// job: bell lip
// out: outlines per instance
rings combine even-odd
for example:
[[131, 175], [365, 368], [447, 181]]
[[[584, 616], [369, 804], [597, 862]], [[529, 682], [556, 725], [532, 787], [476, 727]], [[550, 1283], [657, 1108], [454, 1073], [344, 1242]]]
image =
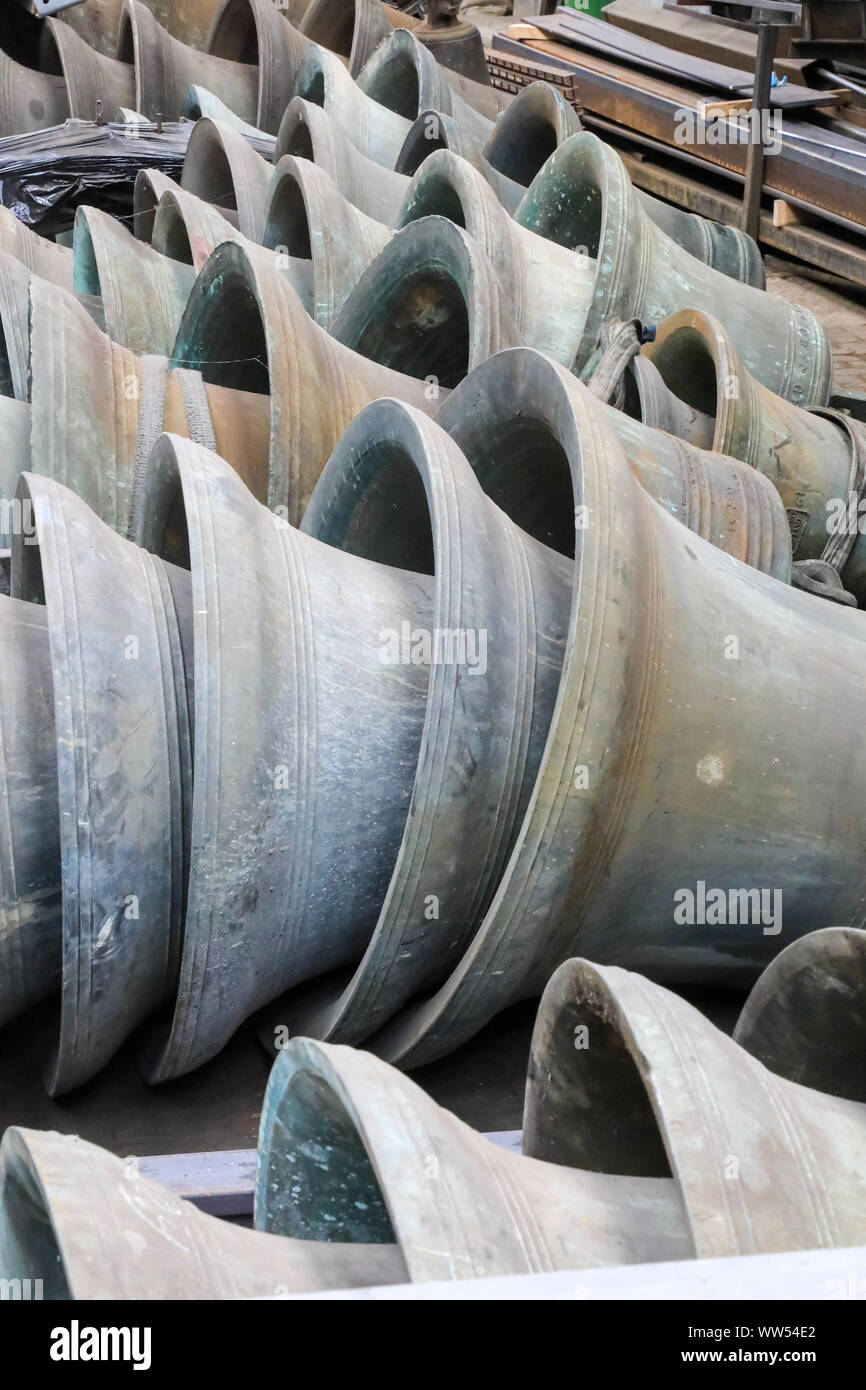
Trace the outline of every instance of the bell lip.
[[[186, 809], [191, 791], [184, 773], [189, 761], [189, 730], [180, 707], [163, 708], [163, 727], [157, 736], [165, 738], [167, 767], [165, 779], [170, 825], [166, 849], [165, 885], [160, 892], [165, 917], [155, 921], [145, 960], [127, 950], [99, 992], [94, 994], [92, 974], [84, 972], [80, 958], [90, 959], [100, 927], [79, 910], [80, 859], [76, 810], [89, 794], [89, 773], [80, 771], [76, 757], [70, 681], [86, 673], [78, 656], [79, 606], [64, 599], [75, 592], [71, 552], [64, 544], [44, 543], [55, 531], [65, 540], [67, 531], [62, 502], [90, 513], [86, 503], [55, 479], [26, 471], [19, 480], [16, 498], [32, 502], [38, 544], [25, 549], [26, 542], [20, 530], [13, 539], [12, 588], [14, 597], [45, 604], [47, 611], [57, 746], [57, 778], [60, 825], [60, 878], [62, 898], [62, 972], [58, 1029], [44, 1071], [46, 1089], [52, 1098], [70, 1091], [92, 1078], [171, 992], [177, 973], [188, 866], [184, 845]], [[167, 707], [173, 662], [179, 658], [179, 635], [171, 628], [177, 617], [166, 612], [163, 630], [158, 631], [163, 615], [147, 589], [153, 560], [140, 557], [141, 598], [151, 605], [158, 661], [156, 678], [163, 680], [163, 696]], [[126, 1022], [113, 1027], [107, 1040], [97, 1026], [103, 1001], [122, 997], [132, 978], [144, 980], [144, 990]], [[93, 532], [102, 531], [102, 548], [129, 544], [92, 513]], [[89, 888], [84, 888], [84, 908], [93, 900]], [[45, 500], [54, 501], [58, 514], [51, 516]], [[88, 942], [82, 941], [82, 928], [89, 931]], [[67, 629], [73, 625], [74, 640], [70, 642]], [[132, 853], [128, 842], [120, 852]]]
[[[11, 424], [16, 443], [23, 446], [12, 459], [16, 488], [18, 477], [25, 472], [31, 472], [30, 437], [32, 408], [30, 402], [20, 400], [14, 397], [0, 395], [0, 443], [3, 447], [0, 453], [0, 470], [5, 471], [10, 458], [5, 448], [7, 441], [4, 429], [4, 422]], [[10, 536], [4, 534], [0, 539], [0, 544], [9, 549]], [[11, 500], [11, 494], [6, 500]]]
[[149, 245], [153, 244], [154, 223], [162, 195], [178, 186], [173, 178], [157, 168], [143, 168], [138, 171], [134, 182], [133, 195], [133, 227], [135, 238]]
[[[16, 710], [27, 701], [29, 718], [7, 732], [8, 712], [4, 718], [4, 758], [0, 770], [0, 838], [4, 846], [0, 917], [0, 1029], [26, 1014], [32, 1008], [60, 990], [62, 916], [59, 839], [60, 823], [57, 801], [53, 698], [46, 608], [3, 594], [0, 598], [0, 633]], [[0, 398], [0, 434], [2, 438], [5, 398]], [[26, 783], [19, 777], [22, 765], [29, 771]], [[13, 538], [7, 533], [1, 540], [8, 549]], [[26, 746], [27, 763], [18, 761]], [[22, 791], [28, 805], [22, 816]], [[15, 402], [16, 409], [27, 411], [25, 404]]]
[[[583, 128], [578, 115], [557, 89], [544, 81], [533, 81], [517, 93], [498, 119], [482, 151], [483, 157], [497, 173], [513, 182], [523, 195], [550, 155], [568, 138]], [[502, 146], [510, 136], [525, 144], [534, 124], [540, 136], [545, 130], [551, 134], [554, 142], [542, 158], [526, 184], [505, 158]]]
[[354, 144], [325, 108], [300, 96], [293, 96], [284, 113], [274, 151], [275, 167], [286, 154], [309, 161], [328, 175], [344, 198], [365, 215], [389, 228], [393, 228], [408, 179], [374, 160]]
[[[457, 665], [441, 662], [431, 667], [418, 759], [403, 830], [376, 921], [360, 961], [333, 984], [319, 979], [300, 985], [273, 1001], [267, 1009], [296, 1032], [356, 1043], [377, 1029], [370, 1016], [385, 1021], [393, 1011], [395, 994], [408, 1001], [417, 988], [412, 976], [401, 986], [398, 967], [418, 922], [412, 912], [420, 894], [423, 869], [440, 817], [438, 811], [455, 757], [451, 712], [461, 707], [461, 685]], [[434, 623], [436, 630], [462, 629], [465, 575], [472, 572], [473, 526], [458, 506], [459, 476], [438, 466], [436, 428], [424, 414], [396, 399], [382, 398], [367, 405], [346, 429], [324, 469], [301, 524], [302, 531], [335, 548], [344, 549], [346, 516], [341, 516], [334, 499], [351, 484], [356, 448], [374, 453], [370, 440], [384, 436], [399, 443], [424, 487], [433, 543], [435, 592]], [[491, 829], [472, 898], [493, 890], [483, 875], [503, 856], [502, 837], [509, 826], [514, 826], [521, 770], [529, 726], [522, 705], [514, 711], [503, 767], [485, 775], [486, 796], [497, 804], [496, 831]], [[517, 640], [514, 653], [515, 674], [509, 687], [525, 685], [526, 649]], [[507, 722], [495, 709], [493, 692], [478, 691], [488, 713], [495, 711], [498, 725]], [[511, 615], [515, 630], [525, 635], [530, 622], [519, 610]], [[505, 516], [500, 534], [503, 551], [515, 545]], [[426, 977], [442, 973], [416, 946], [426, 965]], [[463, 709], [477, 708], [470, 694], [462, 694]], [[483, 507], [488, 504], [479, 485], [476, 494]], [[491, 572], [488, 584], [495, 593], [496, 577]], [[475, 482], [467, 464], [464, 477]], [[492, 507], [493, 525], [499, 509]]]
[[[8, 1200], [6, 1191], [10, 1178], [17, 1183], [24, 1183], [29, 1189], [28, 1196], [47, 1221], [50, 1228], [68, 1298], [76, 1298], [76, 1282], [70, 1268], [70, 1255], [74, 1266], [74, 1250], [66, 1250], [62, 1224], [58, 1225], [57, 1213], [49, 1197], [51, 1174], [45, 1172], [46, 1161], [39, 1151], [56, 1143], [67, 1144], [76, 1142], [77, 1136], [62, 1135], [55, 1130], [39, 1130], [17, 1125], [8, 1125], [0, 1141], [0, 1233], [2, 1233], [3, 1211]], [[16, 1277], [14, 1269], [8, 1267], [0, 1247], [3, 1276]], [[88, 1203], [87, 1220], [92, 1222], [92, 1213]], [[78, 1190], [70, 1185], [70, 1191], [78, 1197]], [[39, 1275], [17, 1276], [35, 1278]]]
[[[393, 27], [356, 76], [357, 86], [364, 95], [411, 123], [415, 121], [421, 109], [433, 108], [449, 115], [454, 115], [451, 91], [444, 70], [427, 48], [420, 44], [409, 28]], [[402, 75], [408, 78], [410, 90], [401, 97], [395, 96], [395, 89], [399, 89], [398, 79]]]
[[256, 127], [270, 134], [275, 134], [291, 92], [293, 78], [310, 43], [270, 0], [225, 0], [214, 16], [207, 39], [205, 51], [210, 56], [238, 63], [243, 61], [237, 40], [232, 50], [230, 25], [235, 19], [247, 17], [246, 32], [240, 25], [240, 39], [255, 33], [258, 75], [254, 118]]
[[[275, 301], [276, 291], [260, 273], [255, 253], [260, 249], [231, 242], [225, 242], [215, 248], [197, 276], [181, 322], [169, 364], [169, 370], [178, 367], [191, 367], [201, 372], [205, 382], [209, 381], [208, 369], [213, 363], [210, 356], [187, 357], [190, 335], [199, 329], [202, 320], [209, 325], [214, 314], [222, 311], [212, 303], [214, 286], [222, 287], [226, 276], [231, 276], [254, 301], [269, 364], [279, 360], [278, 344], [274, 339], [274, 320], [279, 316]], [[270, 392], [257, 392], [269, 396], [270, 432], [267, 505], [271, 510], [293, 498], [296, 506], [301, 490], [293, 449], [286, 451], [279, 442], [281, 417], [284, 412], [291, 421], [296, 415], [291, 402], [282, 399], [271, 383]], [[321, 331], [307, 313], [292, 286], [285, 280], [286, 295], [284, 307], [294, 341], [302, 346], [308, 333]], [[283, 374], [281, 379], [288, 390], [294, 386], [296, 374]], [[255, 391], [254, 386], [245, 383], [237, 389]]]
[[[577, 373], [583, 368], [600, 340], [601, 326], [608, 317], [630, 317], [630, 304], [620, 302], [631, 274], [643, 280], [646, 270], [646, 239], [634, 214], [636, 207], [634, 192], [627, 171], [615, 151], [590, 132], [579, 131], [561, 144], [547, 160], [529, 187], [513, 218], [519, 225], [550, 239], [559, 240], [550, 233], [562, 212], [561, 208], [540, 218], [532, 209], [537, 199], [544, 196], [547, 185], [561, 177], [576, 185], [571, 166], [576, 164], [587, 173], [598, 191], [601, 203], [597, 247], [587, 246], [587, 254], [594, 262], [593, 289], [582, 340], [573, 369]], [[630, 234], [635, 224], [637, 233], [634, 245]], [[539, 220], [547, 230], [540, 230]]]
[[190, 913], [199, 846], [206, 840], [199, 825], [208, 784], [207, 765], [211, 757], [206, 683], [213, 665], [209, 651], [208, 615], [219, 612], [215, 567], [206, 563], [201, 544], [203, 536], [195, 488], [186, 489], [184, 472], [179, 461], [184, 452], [201, 448], [191, 441], [164, 431], [155, 442], [149, 457], [132, 539], [144, 550], [159, 555], [158, 541], [173, 499], [181, 497], [187, 515], [186, 529], [193, 614], [193, 722], [189, 860], [174, 991], [162, 1016], [151, 1017], [139, 1040], [139, 1063], [149, 1084], [156, 1084], [187, 1074], [190, 1045], [186, 1036], [195, 1007], [204, 990], [202, 971], [196, 968], [203, 948], [207, 947], [211, 932], [201, 930], [201, 917]]
[[[412, 1282], [444, 1276], [438, 1263], [431, 1264], [427, 1257], [441, 1260], [443, 1254], [452, 1265], [463, 1252], [451, 1249], [449, 1224], [439, 1219], [434, 1202], [430, 1208], [432, 1219], [436, 1221], [437, 1235], [450, 1248], [429, 1252], [411, 1235], [418, 1213], [417, 1190], [404, 1192], [404, 1170], [388, 1168], [389, 1140], [394, 1125], [404, 1128], [407, 1105], [399, 1096], [392, 1099], [381, 1076], [382, 1116], [374, 1108], [357, 1103], [356, 1088], [338, 1064], [343, 1056], [356, 1073], [362, 1068], [372, 1077], [361, 1076], [360, 1084], [368, 1083], [382, 1070], [382, 1063], [354, 1049], [296, 1036], [279, 1052], [270, 1073], [263, 1102], [258, 1141], [254, 1206], [254, 1223], [256, 1231], [265, 1231], [273, 1225], [268, 1215], [270, 1159], [279, 1135], [281, 1110], [294, 1078], [305, 1073], [312, 1074], [329, 1088], [364, 1148], [394, 1234], [394, 1239]], [[425, 1183], [432, 1202], [434, 1183]]]
[[[460, 298], [466, 309], [468, 334], [468, 361], [460, 379], [501, 349], [520, 342], [491, 265], [482, 247], [451, 221], [438, 216], [415, 220], [396, 233], [360, 278], [332, 326], [331, 335], [349, 349], [364, 354], [358, 344], [373, 323], [387, 318], [398, 307], [399, 297], [422, 274], [428, 271], [444, 278]], [[413, 375], [400, 362], [380, 364], [407, 375]], [[437, 383], [451, 388], [448, 381]]]
[[[63, 22], [59, 16], [46, 17], [45, 29], [52, 43], [67, 86], [70, 116], [92, 120], [94, 112], [80, 109], [84, 105], [90, 106], [94, 99], [101, 100], [106, 96], [109, 107], [103, 114], [108, 117], [110, 108], [118, 105], [125, 106], [129, 104], [123, 97], [129, 97], [136, 89], [136, 75], [133, 65], [128, 65], [127, 73], [123, 76], [124, 88], [122, 92], [112, 91], [114, 77], [121, 77], [120, 72], [112, 66], [117, 61], [94, 48], [71, 26]], [[83, 78], [81, 86], [75, 81], [80, 74]], [[76, 55], [80, 55], [81, 65], [76, 64]]]
[[[329, 331], [346, 299], [353, 289], [341, 249], [344, 229], [351, 247], [358, 248], [358, 260], [366, 260], [365, 270], [390, 238], [391, 230], [367, 215], [348, 201], [326, 171], [303, 157], [283, 155], [275, 167], [269, 188], [268, 207], [261, 242], [267, 250], [287, 244], [289, 256], [311, 262], [313, 287], [311, 315], [320, 326]], [[303, 211], [305, 251], [294, 251], [285, 232], [285, 222], [278, 226], [275, 219], [288, 184], [294, 186]], [[358, 272], [352, 266], [352, 278]]]
[[181, 109], [180, 118], [195, 123], [201, 119], [209, 118], [231, 127], [249, 139], [273, 147], [275, 137], [264, 130], [245, 121], [234, 113], [226, 104], [209, 89], [200, 84], [192, 83], [188, 89]]
[[[75, 489], [110, 528], [125, 534], [129, 517], [139, 413], [136, 400], [126, 400], [123, 381], [138, 378], [146, 360], [114, 341], [95, 320], [79, 296], [51, 288], [46, 282], [34, 279], [31, 285], [30, 313], [34, 360], [40, 360], [32, 391], [32, 443], [40, 454], [42, 470], [62, 483], [70, 476], [70, 464], [81, 457], [70, 449], [70, 431], [66, 428], [77, 399], [91, 392], [88, 453], [97, 463], [85, 485], [78, 475]], [[79, 333], [87, 339], [84, 352], [69, 350], [70, 340], [78, 347]]]
[[[624, 1175], [639, 1175], [625, 1165], [629, 1142], [616, 1125], [617, 1146], [623, 1150], [614, 1167], [608, 1154], [604, 1163], [594, 1154], [591, 1162], [577, 1162], [571, 1143], [574, 1136], [574, 1112], [569, 1102], [573, 1093], [557, 1084], [556, 1067], [557, 1062], [569, 1073], [579, 1072], [583, 1050], [575, 1046], [574, 1031], [559, 1026], [571, 1007], [589, 1008], [590, 1016], [602, 1017], [621, 1044], [629, 1064], [652, 1113], [654, 1135], [663, 1149], [668, 1171], [640, 1175], [658, 1177], [676, 1177], [675, 1163], [668, 1147], [665, 1120], [653, 1082], [653, 1060], [647, 1057], [629, 1013], [628, 985], [632, 979], [648, 986], [654, 999], [664, 1000], [668, 991], [621, 967], [602, 966], [581, 957], [570, 957], [554, 969], [541, 996], [532, 1035], [523, 1116], [523, 1153], [545, 1161]], [[590, 1108], [585, 1128], [591, 1139], [596, 1129]], [[616, 1108], [618, 1099], [615, 1088], [611, 1088], [610, 1103]]]
[[[267, 183], [271, 176], [271, 167], [248, 143], [245, 137], [233, 127], [211, 117], [202, 117], [195, 123], [188, 142], [179, 184], [181, 189], [210, 203], [221, 213], [236, 211], [239, 232], [255, 243], [260, 243], [266, 217]], [[197, 165], [205, 172], [208, 167], [208, 155], [213, 151], [219, 161], [217, 168], [227, 174], [231, 187], [215, 198], [207, 195], [214, 192], [214, 186], [206, 180], [193, 178]], [[262, 162], [263, 191], [261, 202], [254, 181], [250, 175], [257, 159]], [[235, 206], [233, 210], [228, 205], [233, 195]]]
[[[347, 1048], [339, 1048], [302, 1036], [294, 1036], [278, 1053], [270, 1071], [262, 1106], [258, 1137], [255, 1187], [254, 1192], [254, 1230], [289, 1236], [286, 1230], [275, 1231], [269, 1213], [271, 1190], [268, 1173], [280, 1123], [280, 1113], [290, 1086], [298, 1075], [309, 1072], [323, 1080], [331, 1088], [363, 1144], [380, 1187], [380, 1192], [393, 1228], [393, 1216], [390, 1209], [389, 1194], [373, 1148], [367, 1144], [367, 1126], [356, 1104], [352, 1088], [346, 1085], [342, 1072], [331, 1061], [332, 1051], [348, 1052]], [[395, 1230], [396, 1243], [402, 1248], [399, 1232]]]
[[[866, 1102], [862, 1060], [866, 1035], [866, 991], [866, 931], [859, 927], [835, 926], [816, 930], [793, 940], [765, 967], [745, 1001], [732, 1035], [735, 1042], [783, 1079], [852, 1101]], [[823, 1017], [831, 1011], [838, 1022], [838, 1009], [845, 1011], [845, 1030], [852, 1044], [839, 1059], [831, 1076], [827, 1068], [827, 1036], [820, 1024]], [[815, 1019], [808, 1016], [810, 1006], [817, 1011]]]
[[50, 283], [30, 271], [26, 265], [7, 251], [0, 250], [0, 383], [7, 379], [11, 391], [4, 390], [2, 394], [27, 403], [31, 397], [30, 326], [29, 298], [31, 281], [35, 280], [46, 285]]
[[[309, 159], [320, 167], [339, 185], [339, 165], [333, 132], [343, 133], [334, 124], [324, 107], [304, 97], [293, 95], [284, 113], [276, 139], [274, 151], [274, 167], [287, 154]], [[301, 131], [307, 132], [303, 150], [289, 148], [289, 143]]]
[[[558, 692], [543, 754], [526, 811], [487, 913], [448, 978], [429, 998], [413, 1000], [363, 1045], [400, 1068], [421, 1066], [449, 1053], [509, 1004], [536, 993], [537, 952], [521, 953], [520, 970], [511, 952], [511, 975], [505, 968], [508, 944], [520, 934], [522, 919], [510, 905], [524, 891], [528, 892], [556, 840], [571, 782], [561, 750], [568, 745], [579, 714], [587, 634], [580, 629], [590, 622], [598, 601], [592, 596], [591, 576], [604, 564], [608, 542], [602, 526], [586, 528], [575, 557], [573, 598]], [[602, 507], [608, 497], [612, 472], [620, 465], [634, 485], [637, 508], [656, 506], [633, 477], [618, 440], [586, 389], [562, 367], [531, 348], [516, 347], [483, 363], [454, 390], [437, 418], [446, 424], [457, 417], [463, 394], [489, 403], [505, 398], [513, 403], [519, 398], [516, 375], [522, 364], [529, 367], [526, 401], [536, 411], [544, 398], [544, 419], [553, 421], [552, 434], [569, 460], [575, 506]], [[655, 565], [655, 537], [646, 531], [647, 561]]]
[[[145, 92], [149, 85], [145, 69], [145, 41], [140, 29], [140, 23], [153, 19], [154, 25], [160, 28], [154, 14], [137, 0], [125, 0], [118, 22], [115, 53], [118, 60], [131, 63], [134, 74], [134, 109], [143, 113], [149, 119], [154, 119], [156, 112], [156, 93], [153, 102], [149, 100], [150, 93]], [[141, 10], [146, 11], [147, 19], [142, 16]]]
[[[193, 269], [160, 255], [148, 243], [140, 241], [111, 215], [93, 207], [82, 205], [76, 210], [73, 233], [74, 281], [76, 293], [101, 298], [104, 307], [106, 330], [114, 341], [139, 355], [166, 355], [170, 349], [195, 277]], [[151, 312], [143, 312], [145, 297]], [[130, 260], [135, 264], [135, 273], [129, 271]]]
[[[480, 164], [478, 153], [471, 141], [466, 136], [452, 115], [431, 107], [422, 107], [409, 129], [394, 166], [394, 171], [410, 178], [417, 174], [425, 160], [434, 152], [444, 149], [460, 156], [476, 167]], [[436, 121], [438, 129], [435, 140], [428, 133], [430, 121]]]
[[[740, 358], [728, 333], [718, 319], [702, 310], [684, 309], [670, 314], [657, 325], [654, 341], [644, 344], [640, 352], [653, 363], [669, 391], [668, 374], [659, 363], [663, 346], [676, 356], [681, 355], [687, 344], [689, 333], [697, 334], [702, 350], [709, 358], [715, 378], [715, 397], [712, 408], [715, 421], [712, 451], [732, 456], [731, 446], [741, 402], [749, 398], [750, 376]], [[726, 394], [721, 384], [726, 381], [735, 381], [738, 389], [734, 394]], [[695, 408], [694, 402], [686, 401]]]
[[[391, 31], [391, 27], [378, 0], [350, 0], [352, 15], [352, 31], [349, 51], [345, 53], [345, 44], [340, 48], [335, 48], [333, 43], [324, 41], [332, 37], [328, 27], [333, 21], [333, 15], [342, 20], [348, 7], [345, 0], [312, 0], [298, 25], [300, 33], [311, 40], [347, 59], [350, 75], [356, 76], [378, 45]], [[320, 24], [324, 32], [315, 32]]]

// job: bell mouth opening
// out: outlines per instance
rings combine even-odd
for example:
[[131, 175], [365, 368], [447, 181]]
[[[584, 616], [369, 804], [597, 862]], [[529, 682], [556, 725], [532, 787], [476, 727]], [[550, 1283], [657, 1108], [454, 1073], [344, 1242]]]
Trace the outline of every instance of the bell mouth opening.
[[134, 234], [136, 239], [152, 245], [155, 220], [159, 206], [160, 198], [146, 170], [141, 170], [137, 176], [134, 185]]
[[685, 322], [666, 328], [662, 324], [648, 355], [670, 391], [691, 408], [710, 418], [714, 418], [718, 415], [719, 381], [718, 364], [712, 349], [700, 327]]
[[[31, 1296], [54, 1300], [71, 1300], [72, 1294], [65, 1275], [62, 1254], [50, 1216], [45, 1194], [23, 1139], [7, 1131], [2, 1154], [2, 1183], [0, 1187], [0, 1262], [4, 1279], [31, 1281]], [[35, 1280], [42, 1287], [38, 1294], [32, 1291]]]
[[441, 118], [441, 114], [432, 109], [420, 112], [407, 135], [394, 166], [396, 172], [410, 176], [414, 175], [430, 154], [438, 150], [451, 148], [446, 122]]
[[302, 63], [295, 81], [291, 89], [293, 97], [298, 97], [320, 107], [326, 107], [326, 93], [325, 74], [318, 52], [314, 50]]
[[102, 294], [101, 276], [91, 228], [84, 209], [79, 209], [75, 216], [73, 237], [74, 253], [74, 288], [77, 293], [100, 297]]
[[188, 572], [192, 569], [188, 521], [181, 478], [174, 452], [168, 439], [163, 435], [154, 448], [145, 485], [144, 501], [140, 511], [134, 539], [141, 546], [164, 561]]
[[44, 20], [28, 13], [19, 7], [4, 5], [2, 32], [0, 34], [0, 51], [17, 64], [45, 75], [63, 77], [63, 69], [58, 48], [50, 27]]
[[615, 991], [601, 970], [584, 960], [570, 960], [554, 973], [542, 998], [532, 1042], [524, 1119], [524, 1154], [566, 1166], [623, 1176], [671, 1178], [672, 1172], [647, 1080], [648, 1066]]
[[257, 26], [252, 8], [248, 0], [228, 0], [215, 20], [205, 49], [210, 55], [248, 65], [255, 66], [259, 61], [259, 47]]
[[197, 124], [191, 135], [181, 177], [181, 187], [212, 205], [237, 226], [238, 204], [233, 169], [219, 131], [209, 119], [205, 118]]
[[[361, 74], [364, 80], [357, 83], [369, 98], [411, 122], [417, 119], [420, 103], [420, 81], [414, 51], [410, 45], [413, 41], [406, 30], [395, 29], [385, 42], [388, 46], [388, 52], [377, 59], [376, 53]], [[399, 35], [406, 35], [407, 39], [399, 39]]]
[[576, 506], [584, 500], [574, 493], [580, 485], [569, 456], [569, 447], [580, 447], [568, 438], [573, 431], [572, 414], [560, 370], [533, 348], [508, 349], [487, 360], [444, 402], [436, 418], [466, 456], [484, 492], [527, 534], [569, 559], [575, 559], [580, 533], [576, 528]]
[[264, 247], [272, 249], [282, 248], [287, 255], [309, 261], [313, 259], [308, 212], [302, 189], [295, 172], [290, 168], [277, 169], [263, 240]]
[[[764, 969], [745, 1003], [733, 1033], [734, 1040], [776, 1075], [818, 1091], [861, 1103], [866, 1101], [866, 1084], [862, 1065], [866, 1031], [866, 936], [859, 928], [833, 927], [812, 932], [792, 942]], [[846, 1026], [838, 1027], [842, 1017]]]
[[194, 257], [188, 229], [182, 212], [175, 198], [170, 195], [159, 200], [153, 220], [152, 243], [154, 249], [170, 259], [183, 264], [194, 266]]
[[13, 536], [12, 595], [24, 601], [45, 606], [46, 602], [41, 549], [36, 522], [38, 518], [26, 478], [22, 475], [19, 479], [16, 491], [16, 502], [20, 503], [22, 516], [26, 514], [31, 516], [34, 524], [25, 531], [23, 527], [18, 528]]
[[473, 356], [490, 335], [490, 305], [476, 292], [470, 255], [458, 229], [444, 218], [426, 218], [409, 225], [388, 244], [368, 268], [346, 301], [330, 332], [346, 346], [381, 365], [449, 389], [457, 385], [474, 365]]
[[317, 164], [313, 135], [302, 110], [292, 109], [291, 103], [282, 121], [277, 139], [274, 158], [278, 161], [284, 156], [289, 155], [306, 159]]
[[116, 59], [129, 65], [135, 64], [136, 56], [136, 37], [132, 16], [126, 8], [121, 17], [118, 33], [116, 52]]
[[586, 143], [586, 137], [577, 135], [559, 147], [559, 158], [552, 164], [548, 163], [533, 181], [515, 219], [525, 227], [569, 249], [581, 252], [596, 260], [606, 239], [606, 204], [603, 161], [592, 143]]
[[308, 39], [347, 59], [351, 56], [356, 26], [356, 10], [353, 0], [313, 0], [304, 17], [302, 31]]
[[[317, 514], [315, 533], [317, 539], [359, 557], [391, 567], [428, 575], [435, 575], [435, 549], [429, 502], [422, 477], [404, 444], [388, 438], [387, 419], [379, 430], [371, 426], [346, 448], [339, 446], [330, 475], [334, 484], [329, 488], [327, 478], [321, 494], [326, 500]], [[301, 528], [311, 530], [313, 512]], [[366, 409], [365, 420], [371, 420], [370, 407]]]
[[493, 168], [522, 186], [528, 187], [551, 155], [556, 151], [560, 142], [558, 131], [548, 111], [534, 106], [527, 101], [520, 107], [513, 105], [506, 109], [495, 124], [484, 151], [485, 158]]
[[[466, 231], [467, 223], [462, 196], [448, 173], [439, 168], [431, 169], [428, 164], [418, 176], [401, 212], [400, 225], [404, 226], [428, 216], [441, 216]], [[435, 147], [431, 145], [428, 150], [430, 154]]]
[[267, 338], [261, 310], [255, 295], [242, 271], [226, 264], [226, 257], [214, 262], [221, 252], [219, 247], [200, 273], [189, 300], [178, 334], [171, 365], [175, 367], [189, 367], [200, 371], [206, 382], [262, 395], [270, 394], [270, 365]]
[[[256, 1226], [271, 1233], [309, 1240], [372, 1244], [396, 1244], [396, 1237], [378, 1177], [349, 1106], [333, 1084], [315, 1069], [315, 1062], [305, 1065], [303, 1039], [299, 1045], [292, 1043], [279, 1058], [269, 1083], [262, 1125], [256, 1189]], [[274, 1090], [279, 1094], [275, 1102], [271, 1097]]]

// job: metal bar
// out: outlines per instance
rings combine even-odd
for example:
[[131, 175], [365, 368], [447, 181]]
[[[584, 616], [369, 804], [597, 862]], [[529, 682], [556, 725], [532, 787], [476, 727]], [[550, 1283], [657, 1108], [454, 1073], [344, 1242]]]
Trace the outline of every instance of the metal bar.
[[747, 154], [742, 223], [743, 230], [754, 239], [758, 237], [764, 174], [765, 152], [765, 123], [769, 117], [772, 68], [776, 42], [776, 27], [769, 23], [760, 23], [758, 27], [758, 37], [751, 117], [750, 141]]
[[[614, 63], [574, 50], [572, 67], [578, 77], [583, 105], [588, 117], [604, 117], [630, 129], [636, 140], [641, 132], [656, 137], [677, 159], [685, 152], [676, 135], [684, 109], [696, 106], [696, 97], [683, 88], [645, 78]], [[767, 180], [780, 197], [800, 198], [815, 208], [819, 215], [834, 214], [863, 225], [866, 220], [866, 179], [845, 154], [824, 155], [819, 148], [790, 140], [783, 130], [780, 153], [767, 156]], [[748, 144], [700, 145], [700, 160], [704, 167], [743, 177]], [[496, 33], [492, 48], [522, 56], [549, 57], [547, 48], [520, 42]], [[799, 121], [797, 130], [808, 133], [819, 128]]]

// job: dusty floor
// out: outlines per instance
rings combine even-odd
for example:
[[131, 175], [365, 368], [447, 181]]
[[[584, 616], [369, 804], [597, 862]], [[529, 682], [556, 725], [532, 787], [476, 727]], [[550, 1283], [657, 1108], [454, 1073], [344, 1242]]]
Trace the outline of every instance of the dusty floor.
[[866, 289], [862, 289], [775, 255], [766, 255], [767, 289], [808, 308], [819, 318], [829, 338], [833, 355], [834, 385], [838, 391], [866, 391]]

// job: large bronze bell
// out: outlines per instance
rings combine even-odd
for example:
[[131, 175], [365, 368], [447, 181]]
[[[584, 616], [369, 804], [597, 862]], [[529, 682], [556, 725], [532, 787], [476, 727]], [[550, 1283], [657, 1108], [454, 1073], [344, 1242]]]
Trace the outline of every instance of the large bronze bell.
[[816, 406], [828, 403], [831, 384], [831, 355], [824, 331], [811, 311], [724, 275], [685, 252], [647, 214], [616, 151], [584, 131], [571, 137], [554, 152], [532, 183], [515, 216], [521, 225], [592, 257], [595, 265], [592, 305], [576, 367], [583, 368], [599, 343], [603, 323], [610, 318], [656, 324], [675, 310], [690, 308], [712, 312], [723, 322], [748, 369], [765, 386], [799, 405]]

